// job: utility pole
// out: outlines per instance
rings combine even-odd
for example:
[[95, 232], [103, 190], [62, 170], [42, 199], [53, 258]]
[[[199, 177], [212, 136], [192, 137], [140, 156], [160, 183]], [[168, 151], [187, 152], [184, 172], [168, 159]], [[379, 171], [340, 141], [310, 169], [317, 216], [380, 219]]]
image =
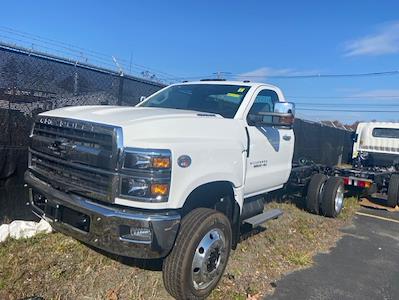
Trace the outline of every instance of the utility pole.
[[131, 51], [130, 56], [130, 62], [129, 69], [129, 73], [132, 74], [132, 64], [133, 54]]
[[214, 73], [211, 74], [216, 75], [216, 78], [219, 79], [226, 79], [222, 77], [224, 76], [222, 75], [229, 75], [232, 73], [230, 72], [218, 71]]
[[124, 73], [122, 68], [114, 56], [112, 56], [112, 58], [119, 71], [121, 77], [122, 75], [123, 77]]

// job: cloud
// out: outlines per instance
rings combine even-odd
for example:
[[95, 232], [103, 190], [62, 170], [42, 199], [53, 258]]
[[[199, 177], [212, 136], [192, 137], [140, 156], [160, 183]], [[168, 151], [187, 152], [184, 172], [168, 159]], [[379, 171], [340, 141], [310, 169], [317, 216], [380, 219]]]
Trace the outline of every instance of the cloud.
[[351, 95], [351, 97], [362, 98], [362, 97], [372, 99], [379, 99], [383, 98], [387, 100], [395, 100], [397, 101], [399, 97], [399, 89], [377, 89], [375, 90], [371, 90]]
[[292, 71], [292, 69], [275, 69], [267, 67], [262, 67], [251, 71], [240, 74], [241, 77], [263, 77], [276, 76], [286, 75]]
[[243, 73], [239, 74], [237, 77], [238, 80], [248, 79], [255, 80], [265, 79], [269, 77], [273, 77], [280, 76], [284, 77], [285, 76], [289, 77], [290, 76], [303, 76], [310, 75], [319, 74], [319, 72], [315, 70], [303, 71], [301, 71], [289, 68], [283, 68], [279, 69], [279, 68], [262, 67], [257, 69]]
[[345, 52], [344, 56], [362, 56], [366, 55], [371, 56], [376, 56], [380, 55], [398, 53], [399, 51], [399, 22], [394, 22], [380, 28], [376, 33], [360, 38], [350, 41], [345, 44]]

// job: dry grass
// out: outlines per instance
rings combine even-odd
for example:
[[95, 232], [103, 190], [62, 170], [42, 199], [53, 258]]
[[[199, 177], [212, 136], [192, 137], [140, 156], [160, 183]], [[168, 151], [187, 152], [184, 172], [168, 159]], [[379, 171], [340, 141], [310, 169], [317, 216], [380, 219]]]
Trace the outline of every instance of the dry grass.
[[[161, 272], [150, 270], [159, 268], [159, 262], [154, 262], [144, 265], [139, 261], [118, 258], [104, 255], [68, 237], [56, 233], [23, 240], [9, 240], [0, 245], [0, 299], [16, 299], [36, 295], [49, 299], [170, 299], [163, 286]], [[311, 265], [313, 255], [321, 251], [326, 251], [333, 246], [340, 236], [339, 228], [350, 222], [358, 203], [353, 199], [347, 199], [346, 207], [342, 215], [335, 220], [309, 214], [291, 203], [272, 203], [268, 206], [284, 209], [284, 215], [279, 219], [266, 224], [266, 230], [259, 230], [246, 233], [238, 247], [232, 254], [225, 274], [217, 289], [211, 295], [210, 299], [247, 299], [250, 294], [253, 300], [272, 291], [274, 282], [285, 273]]]

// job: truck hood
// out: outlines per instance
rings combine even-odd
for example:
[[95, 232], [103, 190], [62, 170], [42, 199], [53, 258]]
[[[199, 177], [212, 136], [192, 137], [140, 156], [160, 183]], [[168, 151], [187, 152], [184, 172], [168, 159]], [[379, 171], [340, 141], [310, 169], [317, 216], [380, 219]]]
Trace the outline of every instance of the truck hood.
[[139, 107], [106, 106], [75, 106], [71, 107], [66, 107], [39, 114], [43, 116], [47, 116], [67, 118], [87, 121], [123, 127], [127, 127], [137, 122], [154, 120], [155, 119], [163, 119], [194, 118], [214, 117], [223, 118], [219, 115], [198, 112], [196, 111], [161, 108]]
[[245, 143], [245, 130], [239, 120], [224, 118], [219, 115], [194, 111], [173, 109], [155, 108], [128, 107], [112, 106], [78, 106], [76, 107], [68, 107], [49, 111], [39, 115], [43, 116], [67, 118], [117, 126], [122, 128], [123, 132], [123, 144], [127, 147], [165, 148], [169, 149], [172, 145], [188, 143], [191, 144], [203, 143], [209, 146], [209, 143], [220, 144], [222, 148], [228, 147], [229, 141], [239, 145], [240, 150]]

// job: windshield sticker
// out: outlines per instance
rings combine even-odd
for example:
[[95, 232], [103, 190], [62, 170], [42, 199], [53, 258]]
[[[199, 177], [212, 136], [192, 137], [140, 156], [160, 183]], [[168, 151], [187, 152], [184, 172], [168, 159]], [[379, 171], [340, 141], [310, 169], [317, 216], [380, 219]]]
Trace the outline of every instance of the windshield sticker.
[[240, 87], [237, 91], [239, 93], [241, 93], [245, 91], [245, 88], [244, 87]]
[[233, 93], [228, 93], [227, 96], [239, 98], [241, 96], [239, 94]]

